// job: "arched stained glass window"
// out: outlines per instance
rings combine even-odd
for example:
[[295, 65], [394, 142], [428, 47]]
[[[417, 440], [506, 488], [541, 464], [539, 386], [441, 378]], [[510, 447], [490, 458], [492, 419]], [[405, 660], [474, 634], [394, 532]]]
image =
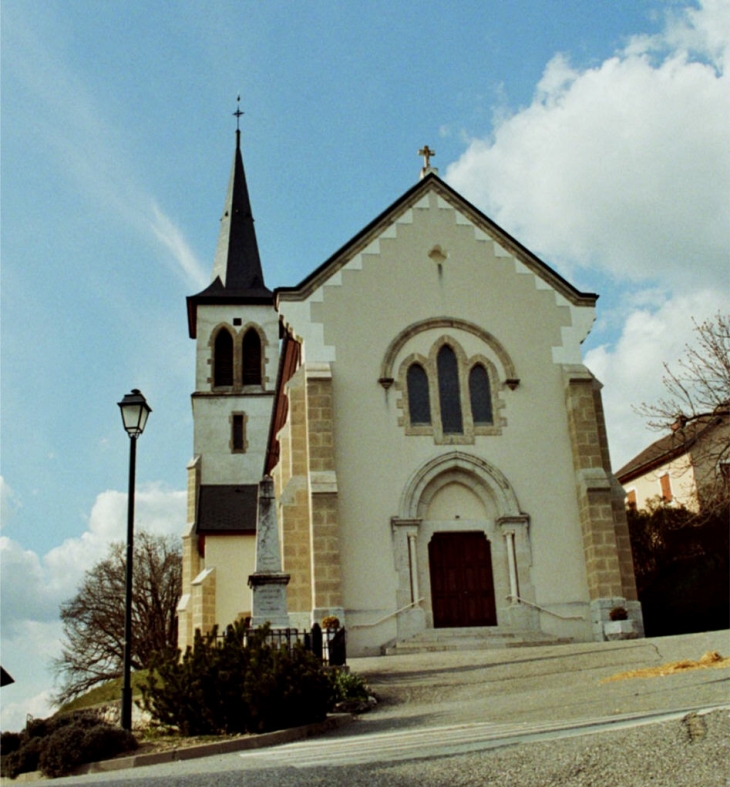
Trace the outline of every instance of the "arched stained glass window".
[[441, 413], [442, 426], [444, 434], [463, 434], [463, 424], [458, 371], [458, 362], [454, 350], [448, 345], [443, 345], [439, 351], [437, 357], [437, 363], [439, 398]]
[[488, 373], [482, 364], [476, 364], [471, 369], [469, 376], [469, 384], [470, 400], [473, 419], [475, 425], [491, 424], [493, 420], [491, 394]]
[[214, 349], [214, 386], [219, 387], [233, 386], [233, 337], [227, 329], [223, 328], [218, 333], [215, 340]]
[[420, 364], [415, 363], [409, 366], [407, 373], [407, 381], [409, 412], [410, 421], [411, 425], [431, 425], [430, 401], [428, 377], [424, 369]]
[[244, 335], [242, 345], [242, 385], [260, 385], [262, 382], [261, 358], [262, 354], [261, 349], [261, 341], [258, 332], [253, 328], [249, 328]]

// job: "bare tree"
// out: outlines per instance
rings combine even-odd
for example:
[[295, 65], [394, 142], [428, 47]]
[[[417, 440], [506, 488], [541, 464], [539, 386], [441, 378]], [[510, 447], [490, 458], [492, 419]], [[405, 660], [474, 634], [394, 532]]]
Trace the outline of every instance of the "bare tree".
[[648, 417], [649, 426], [662, 430], [675, 427], [677, 423], [684, 425], [692, 421], [714, 415], [727, 414], [730, 407], [730, 316], [718, 313], [713, 319], [694, 324], [696, 343], [686, 345], [684, 358], [679, 360], [674, 368], [664, 363], [665, 373], [663, 380], [667, 395], [653, 404], [643, 404], [638, 410]]
[[666, 395], [653, 404], [642, 404], [638, 412], [647, 417], [648, 426], [663, 431], [671, 430], [676, 436], [678, 445], [684, 444], [693, 451], [693, 463], [701, 506], [706, 511], [716, 511], [727, 506], [730, 495], [730, 398], [730, 315], [718, 313], [712, 319], [694, 324], [695, 342], [685, 346], [685, 355], [673, 367], [665, 363], [664, 383]]
[[[63, 654], [53, 662], [54, 671], [62, 678], [62, 686], [55, 700], [61, 705], [97, 685], [122, 675], [125, 604], [125, 545], [121, 542], [111, 544], [108, 555], [86, 573], [75, 597], [61, 605], [60, 614], [64, 629]], [[143, 669], [149, 665], [152, 654], [176, 646], [177, 636], [176, 610], [181, 590], [182, 563], [179, 539], [140, 532], [135, 539], [132, 614], [133, 643], [132, 652], [132, 669]]]

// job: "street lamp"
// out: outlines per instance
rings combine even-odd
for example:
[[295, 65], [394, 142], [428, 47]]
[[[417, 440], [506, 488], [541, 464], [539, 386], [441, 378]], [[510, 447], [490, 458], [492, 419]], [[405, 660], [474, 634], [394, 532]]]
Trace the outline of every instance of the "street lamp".
[[136, 440], [143, 432], [151, 409], [139, 389], [134, 389], [117, 404], [120, 408], [124, 427], [130, 438], [130, 452], [127, 531], [125, 619], [123, 677], [123, 684], [121, 700], [121, 727], [131, 731], [132, 723], [131, 655], [132, 651], [132, 602], [133, 568], [134, 514], [136, 450]]

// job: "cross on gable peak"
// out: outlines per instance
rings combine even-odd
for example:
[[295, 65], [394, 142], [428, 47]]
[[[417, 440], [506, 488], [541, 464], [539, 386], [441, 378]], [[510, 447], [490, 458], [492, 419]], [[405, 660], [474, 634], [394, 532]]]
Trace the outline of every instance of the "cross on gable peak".
[[424, 168], [426, 169], [430, 168], [430, 158], [436, 155], [436, 152], [434, 150], [430, 149], [428, 145], [424, 145], [418, 152], [418, 155], [424, 156]]
[[421, 169], [420, 176], [422, 180], [428, 173], [438, 174], [438, 169], [431, 166], [430, 159], [437, 154], [428, 145], [424, 145], [418, 152], [418, 155], [423, 156], [424, 160], [424, 165]]

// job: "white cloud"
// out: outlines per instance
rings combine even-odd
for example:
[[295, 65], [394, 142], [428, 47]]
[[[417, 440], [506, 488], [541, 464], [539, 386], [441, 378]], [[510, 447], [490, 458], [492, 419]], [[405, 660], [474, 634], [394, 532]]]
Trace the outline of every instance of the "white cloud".
[[[43, 560], [49, 588], [55, 597], [67, 598], [73, 595], [74, 591], [84, 572], [105, 556], [112, 541], [126, 541], [127, 515], [127, 494], [113, 490], [108, 490], [98, 495], [89, 516], [88, 528], [80, 537], [66, 540], [46, 554]], [[186, 495], [184, 491], [170, 490], [159, 484], [149, 484], [136, 490], [135, 497], [135, 532], [140, 530], [165, 535], [179, 535], [183, 532], [186, 515]], [[69, 566], [79, 567], [69, 572]]]
[[[127, 494], [108, 489], [98, 495], [89, 517], [87, 530], [78, 537], [68, 539], [41, 558], [35, 552], [25, 549], [17, 542], [5, 537], [0, 537], [0, 561], [2, 565], [2, 625], [4, 633], [9, 633], [28, 620], [48, 620], [56, 617], [60, 603], [72, 597], [85, 572], [105, 556], [112, 541], [126, 541]], [[135, 496], [135, 532], [142, 530], [165, 535], [178, 535], [183, 532], [186, 516], [186, 492], [168, 489], [160, 484], [149, 484], [138, 489]]]
[[594, 271], [616, 284], [621, 295], [614, 313], [602, 316], [598, 326], [619, 326], [613, 341], [589, 352], [586, 360], [605, 384], [604, 398], [615, 467], [657, 437], [645, 431], [630, 407], [661, 395], [662, 361], [675, 361], [692, 335], [692, 317], [701, 320], [726, 307], [730, 294], [730, 279], [727, 268], [730, 231], [730, 150], [727, 137], [730, 118], [730, 80], [724, 70], [730, 43], [730, 0], [706, 0], [669, 18], [660, 36], [632, 38], [626, 47], [596, 67], [582, 69], [571, 65], [568, 55], [558, 54], [548, 63], [530, 106], [513, 113], [496, 115], [491, 138], [472, 140], [463, 156], [447, 169], [447, 180], [524, 243], [571, 278], [580, 270], [584, 281]]
[[202, 265], [185, 239], [181, 231], [161, 209], [157, 204], [153, 202], [152, 209], [153, 220], [150, 225], [155, 236], [171, 254], [179, 270], [185, 278], [187, 283], [193, 287], [199, 289], [209, 284], [209, 278]]
[[721, 292], [707, 290], [673, 297], [658, 308], [638, 308], [630, 313], [624, 324], [619, 340], [612, 346], [603, 345], [586, 353], [585, 363], [605, 385], [603, 395], [613, 465], [616, 470], [660, 435], [647, 429], [645, 417], [637, 414], [634, 408], [642, 403], [655, 402], [665, 394], [662, 381], [665, 371], [663, 364], [676, 365], [676, 361], [685, 355], [685, 346], [693, 340], [693, 319], [699, 322], [727, 309], [727, 298]]
[[[85, 572], [105, 556], [111, 543], [126, 540], [127, 494], [109, 489], [98, 495], [89, 516], [87, 530], [76, 538], [68, 539], [42, 557], [9, 538], [0, 535], [0, 555], [2, 594], [2, 663], [17, 682], [3, 690], [2, 729], [18, 729], [24, 725], [27, 712], [37, 716], [47, 715], [51, 711], [48, 669], [51, 659], [59, 654], [62, 629], [58, 614], [60, 604], [73, 596]], [[139, 487], [135, 495], [135, 532], [144, 531], [165, 535], [180, 535], [183, 531], [186, 519], [186, 491], [169, 489], [158, 482]], [[4, 496], [8, 493], [7, 484], [1, 483], [0, 490]]]
[[57, 604], [52, 601], [41, 561], [35, 552], [25, 549], [17, 542], [5, 536], [0, 536], [0, 565], [2, 569], [2, 617], [1, 621], [3, 637], [13, 630], [18, 621], [27, 617], [44, 620], [53, 617], [57, 612]]
[[0, 707], [0, 730], [19, 730], [24, 727], [28, 714], [40, 719], [53, 713], [52, 699], [54, 694], [46, 668], [51, 659], [60, 654], [61, 621], [46, 622], [25, 621], [13, 635], [3, 637], [3, 647], [2, 664], [12, 676], [15, 682], [2, 688], [2, 703]]
[[570, 69], [562, 55], [549, 62], [532, 105], [497, 125], [493, 140], [474, 140], [461, 158], [447, 170], [447, 178], [456, 188], [486, 208], [486, 212], [540, 253], [563, 268], [600, 267], [612, 275], [639, 280], [661, 275], [664, 281], [677, 285], [700, 279], [706, 282], [725, 273], [727, 234], [730, 223], [730, 146], [726, 143], [730, 111], [730, 81], [711, 66], [672, 56], [655, 68], [646, 55], [623, 55], [608, 60], [597, 68], [581, 72]]
[[21, 686], [14, 687], [11, 685], [2, 689], [7, 699], [4, 698], [0, 711], [0, 728], [4, 731], [20, 731], [25, 727], [28, 717], [39, 718], [46, 718], [54, 712], [53, 693], [52, 689], [45, 689], [28, 698], [22, 697], [14, 702], [12, 696]]

